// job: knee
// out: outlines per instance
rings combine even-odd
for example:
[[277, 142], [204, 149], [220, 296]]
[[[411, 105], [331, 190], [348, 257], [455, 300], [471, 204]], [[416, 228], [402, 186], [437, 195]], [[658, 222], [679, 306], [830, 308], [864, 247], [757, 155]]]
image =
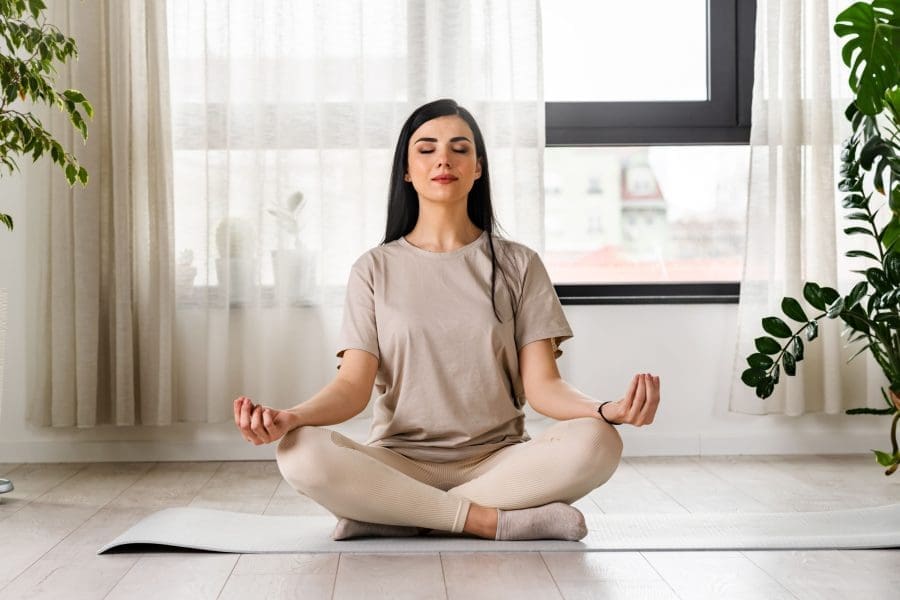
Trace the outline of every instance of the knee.
[[304, 426], [295, 429], [285, 434], [279, 443], [276, 452], [276, 459], [277, 465], [284, 479], [295, 489], [301, 492], [324, 484], [329, 470], [328, 463], [328, 449], [325, 445], [330, 444], [327, 430], [311, 426]]
[[592, 418], [585, 418], [572, 420], [570, 434], [574, 443], [572, 462], [579, 474], [592, 489], [598, 487], [610, 479], [619, 465], [623, 449], [623, 443], [620, 435], [615, 427], [598, 419]]

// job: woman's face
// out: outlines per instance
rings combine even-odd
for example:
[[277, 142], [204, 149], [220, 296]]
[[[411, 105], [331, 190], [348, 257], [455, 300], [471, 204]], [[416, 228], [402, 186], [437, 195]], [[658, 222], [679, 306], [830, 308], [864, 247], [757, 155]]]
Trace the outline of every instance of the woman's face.
[[465, 201], [476, 180], [481, 176], [481, 165], [476, 156], [473, 132], [465, 120], [457, 115], [449, 115], [430, 120], [422, 124], [411, 136], [408, 149], [408, 164], [404, 180], [412, 183], [420, 199], [443, 203]]

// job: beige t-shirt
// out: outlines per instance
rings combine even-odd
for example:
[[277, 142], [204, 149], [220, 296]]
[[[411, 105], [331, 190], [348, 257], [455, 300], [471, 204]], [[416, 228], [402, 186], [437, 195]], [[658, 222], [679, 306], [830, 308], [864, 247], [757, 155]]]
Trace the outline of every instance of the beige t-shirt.
[[365, 350], [380, 360], [375, 382], [376, 393], [368, 445], [385, 446], [416, 460], [446, 462], [468, 458], [531, 439], [524, 427], [524, 390], [518, 366], [518, 350], [532, 341], [550, 338], [557, 359], [562, 353], [558, 346], [573, 334], [539, 254], [522, 244], [494, 236], [493, 242], [498, 262], [506, 269], [512, 296], [497, 269], [494, 299], [502, 322], [496, 320], [491, 303], [491, 254], [486, 231], [478, 239], [452, 252], [431, 252], [412, 245], [403, 237], [367, 251], [352, 265], [336, 356], [351, 348]]

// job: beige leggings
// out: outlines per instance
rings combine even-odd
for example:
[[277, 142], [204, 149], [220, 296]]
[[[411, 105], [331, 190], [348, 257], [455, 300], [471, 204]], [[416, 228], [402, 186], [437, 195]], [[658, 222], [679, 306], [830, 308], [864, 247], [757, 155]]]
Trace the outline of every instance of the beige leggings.
[[375, 523], [414, 526], [458, 533], [463, 531], [470, 504], [510, 510], [537, 506], [557, 501], [572, 503], [607, 481], [618, 467], [623, 443], [615, 428], [599, 419], [587, 417], [557, 422], [532, 440], [503, 447], [489, 454], [447, 463], [414, 460], [388, 448], [360, 444], [335, 431], [319, 427], [306, 426], [293, 430], [284, 436], [277, 449], [277, 464], [285, 480], [299, 492], [311, 498], [337, 516]]

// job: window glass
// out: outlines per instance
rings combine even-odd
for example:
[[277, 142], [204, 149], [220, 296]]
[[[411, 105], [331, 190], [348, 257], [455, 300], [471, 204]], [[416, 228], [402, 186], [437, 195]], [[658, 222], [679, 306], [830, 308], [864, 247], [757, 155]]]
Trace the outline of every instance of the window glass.
[[553, 0], [542, 5], [542, 35], [544, 66], [544, 95], [547, 102], [580, 101], [706, 101], [708, 96], [707, 79], [707, 0], [628, 0]]
[[547, 147], [545, 154], [545, 262], [552, 279], [556, 284], [591, 283], [739, 281], [741, 277], [749, 150], [746, 145], [714, 146], [578, 147]]

